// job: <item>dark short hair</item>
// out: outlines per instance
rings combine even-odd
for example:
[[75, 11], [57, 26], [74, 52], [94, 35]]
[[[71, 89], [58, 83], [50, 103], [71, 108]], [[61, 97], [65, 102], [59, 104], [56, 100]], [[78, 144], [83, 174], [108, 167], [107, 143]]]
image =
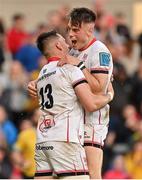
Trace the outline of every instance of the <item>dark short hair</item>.
[[81, 26], [82, 22], [87, 23], [95, 22], [96, 18], [96, 14], [91, 10], [87, 8], [81, 7], [83, 8], [74, 8], [71, 12], [69, 16], [71, 21], [71, 24], [77, 26]]
[[14, 22], [21, 19], [24, 19], [25, 15], [24, 17], [24, 14], [18, 13], [16, 14], [14, 14], [12, 19], [13, 19]]
[[58, 35], [56, 31], [52, 30], [53, 31], [45, 32], [39, 35], [36, 42], [37, 44], [38, 49], [40, 50], [43, 55], [47, 55], [45, 53], [45, 47], [47, 47], [49, 42], [52, 38], [54, 38], [58, 37]]

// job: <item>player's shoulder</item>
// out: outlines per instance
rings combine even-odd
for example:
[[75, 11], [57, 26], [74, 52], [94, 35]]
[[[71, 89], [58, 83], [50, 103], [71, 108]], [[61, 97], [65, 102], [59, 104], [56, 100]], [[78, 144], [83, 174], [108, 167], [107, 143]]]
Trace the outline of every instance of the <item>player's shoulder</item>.
[[41, 70], [40, 69], [39, 77], [44, 75], [45, 74], [49, 73], [53, 71], [55, 71], [55, 70], [57, 66], [57, 62], [53, 62], [49, 63], [43, 66]]
[[98, 51], [102, 51], [105, 52], [110, 53], [110, 52], [106, 45], [102, 42], [98, 40], [97, 39], [93, 45], [94, 50], [100, 52]]
[[48, 68], [48, 64], [47, 64], [43, 66], [39, 73], [39, 76], [37, 77], [39, 77], [46, 73]]

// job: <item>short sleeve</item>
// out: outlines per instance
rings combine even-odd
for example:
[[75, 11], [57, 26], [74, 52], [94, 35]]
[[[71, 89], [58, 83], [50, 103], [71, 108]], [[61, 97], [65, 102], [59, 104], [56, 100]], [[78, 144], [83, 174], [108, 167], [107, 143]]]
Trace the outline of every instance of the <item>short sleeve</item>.
[[74, 66], [72, 70], [71, 72], [70, 70], [69, 76], [71, 83], [73, 87], [74, 88], [79, 85], [83, 83], [87, 83], [87, 81], [83, 73], [79, 68]]
[[109, 70], [111, 69], [112, 61], [112, 57], [110, 52], [102, 49], [99, 51], [95, 52], [95, 53], [92, 59], [91, 64], [91, 73], [94, 74], [98, 73], [109, 74]]

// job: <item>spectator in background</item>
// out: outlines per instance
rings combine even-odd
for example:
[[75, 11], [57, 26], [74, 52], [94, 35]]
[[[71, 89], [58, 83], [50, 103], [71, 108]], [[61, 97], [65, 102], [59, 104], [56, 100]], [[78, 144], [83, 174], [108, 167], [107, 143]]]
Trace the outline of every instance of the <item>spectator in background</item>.
[[[140, 116], [137, 111], [135, 107], [136, 106], [134, 106], [130, 104], [126, 105], [123, 109], [123, 116], [125, 119], [125, 127], [129, 128], [132, 132], [135, 132], [138, 128], [139, 121], [141, 120], [140, 117]], [[130, 137], [129, 135], [128, 139]]]
[[109, 170], [105, 173], [103, 178], [106, 179], [129, 179], [130, 177], [126, 170], [124, 160], [124, 156], [122, 155], [116, 155], [113, 161], [111, 169]]
[[106, 2], [109, 0], [93, 0], [92, 5], [94, 11], [96, 12], [97, 16], [99, 16], [105, 12], [106, 10], [105, 11]]
[[0, 127], [6, 139], [7, 145], [10, 147], [14, 144], [17, 138], [17, 130], [13, 123], [12, 124], [11, 120], [8, 119], [7, 114], [5, 109], [1, 104], [0, 107]]
[[59, 31], [61, 22], [61, 17], [58, 11], [57, 10], [53, 10], [49, 12], [47, 16], [47, 22], [50, 30], [51, 29], [56, 29], [54, 30]]
[[27, 39], [28, 36], [26, 31], [25, 30], [25, 16], [22, 14], [16, 14], [14, 15], [12, 20], [13, 24], [12, 28], [8, 31], [7, 36], [8, 49], [9, 49], [12, 54], [13, 59], [15, 59], [15, 56], [18, 51], [23, 44], [26, 43]]
[[8, 152], [8, 149], [1, 145], [0, 146], [0, 179], [22, 179], [21, 167], [21, 163], [22, 161], [21, 156], [17, 155], [17, 153], [12, 151], [13, 152]]
[[20, 63], [20, 62], [15, 61], [11, 63], [11, 66], [9, 72], [8, 82], [9, 82], [6, 88], [3, 92], [1, 98], [1, 102], [5, 105], [9, 112], [11, 116], [11, 118], [17, 127], [18, 127], [19, 123], [19, 119], [21, 118], [21, 113], [25, 113], [26, 109], [26, 105], [28, 101], [28, 96], [26, 92], [26, 86], [27, 80], [28, 78], [26, 73], [23, 68], [23, 67]]
[[22, 179], [23, 178], [22, 171], [22, 166], [23, 160], [21, 156], [22, 155], [17, 152], [13, 150], [10, 152], [9, 158], [11, 167], [10, 179]]
[[116, 30], [119, 35], [123, 37], [125, 41], [129, 41], [131, 38], [130, 32], [126, 22], [126, 18], [124, 14], [120, 12], [118, 13], [117, 13], [115, 17], [116, 25]]
[[40, 61], [41, 54], [37, 47], [36, 48], [35, 42], [37, 37], [37, 33], [35, 32], [33, 33], [31, 33], [28, 37], [27, 43], [20, 48], [17, 52], [15, 56], [16, 60], [18, 60], [23, 66], [27, 72], [31, 72], [38, 69], [39, 59]]
[[19, 127], [19, 131], [23, 131], [28, 129], [32, 127], [32, 122], [28, 119], [24, 119], [22, 120], [21, 121]]
[[131, 96], [131, 100], [133, 104], [134, 104], [138, 111], [141, 115], [142, 117], [142, 58], [139, 62], [138, 68], [134, 76], [133, 77], [133, 86]]
[[130, 83], [127, 75], [124, 66], [119, 63], [115, 64], [114, 62], [114, 79], [115, 79], [113, 83], [114, 88], [115, 92], [114, 102], [113, 100], [112, 105], [112, 110], [111, 112], [116, 114], [119, 118], [122, 114], [122, 110], [129, 101], [129, 95], [131, 91], [131, 83]]
[[133, 142], [137, 141], [141, 139], [142, 139], [142, 116], [141, 119], [137, 124], [137, 130], [133, 135]]
[[130, 175], [132, 179], [141, 179], [142, 177], [142, 139], [139, 140], [133, 144], [132, 149], [126, 156], [125, 159], [126, 168]]
[[38, 120], [41, 114], [40, 110], [38, 109], [36, 109], [31, 116], [29, 120], [28, 126], [27, 126], [23, 128], [22, 126], [22, 129], [19, 134], [18, 137], [17, 141], [14, 146], [14, 150], [18, 152], [22, 155], [23, 161], [22, 169], [23, 173], [23, 177], [27, 179], [32, 178], [34, 178], [33, 177], [35, 173], [35, 165], [34, 154], [36, 138], [36, 128]]
[[0, 146], [0, 179], [9, 179], [11, 174], [11, 166], [10, 161], [8, 157], [7, 149], [4, 148], [6, 147]]
[[67, 28], [68, 20], [67, 15], [69, 12], [69, 6], [65, 5], [64, 5], [62, 6], [57, 10], [51, 11], [50, 11], [47, 18], [48, 18], [48, 24], [49, 30], [55, 29], [53, 30], [55, 30], [65, 38], [67, 38]]
[[102, 12], [99, 16], [99, 18], [97, 22], [97, 28], [95, 28], [95, 34], [96, 38], [104, 42], [105, 44], [108, 41], [115, 42], [113, 43], [118, 43], [120, 41], [115, 31], [114, 24], [114, 20], [112, 19], [111, 21], [110, 17], [111, 18], [109, 15], [108, 16], [106, 12]]
[[37, 79], [40, 71], [45, 64], [47, 64], [47, 59], [43, 56], [41, 56], [38, 62], [38, 69], [37, 69], [33, 71], [32, 72], [30, 75], [30, 79], [32, 80]]
[[140, 33], [138, 37], [138, 43], [140, 47], [140, 58], [142, 58], [142, 33]]
[[58, 12], [60, 16], [61, 22], [59, 23], [61, 23], [59, 27], [60, 29], [59, 33], [62, 35], [63, 35], [63, 37], [67, 38], [67, 31], [68, 19], [68, 15], [70, 11], [70, 7], [66, 4], [63, 4], [58, 10]]
[[2, 65], [5, 60], [4, 53], [4, 43], [5, 33], [5, 29], [4, 24], [2, 19], [0, 17], [0, 70], [1, 72]]

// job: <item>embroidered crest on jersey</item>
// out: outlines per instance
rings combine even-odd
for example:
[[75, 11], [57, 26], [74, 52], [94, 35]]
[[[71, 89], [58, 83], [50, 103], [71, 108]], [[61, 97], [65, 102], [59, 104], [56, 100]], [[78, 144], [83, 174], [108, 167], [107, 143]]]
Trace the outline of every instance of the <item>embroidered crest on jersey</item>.
[[82, 58], [83, 63], [86, 59], [87, 59], [88, 55], [89, 54], [84, 54]]
[[100, 66], [109, 66], [110, 62], [110, 54], [105, 52], [100, 52], [99, 55]]
[[47, 132], [48, 129], [54, 126], [55, 126], [55, 122], [52, 116], [47, 117], [49, 116], [46, 117], [46, 115], [42, 115], [44, 116], [40, 118], [43, 118], [42, 122], [39, 124], [39, 129], [43, 134], [43, 132]]

